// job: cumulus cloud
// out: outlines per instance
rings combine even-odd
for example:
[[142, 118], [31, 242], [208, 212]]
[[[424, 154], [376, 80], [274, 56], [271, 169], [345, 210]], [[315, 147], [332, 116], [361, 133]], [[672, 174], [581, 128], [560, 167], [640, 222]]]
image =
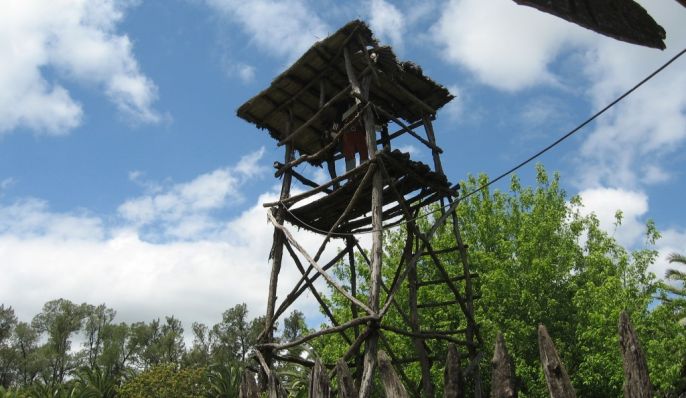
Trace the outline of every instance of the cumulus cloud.
[[227, 0], [205, 0], [209, 6], [231, 21], [239, 24], [246, 34], [250, 37], [253, 44], [263, 51], [273, 55], [293, 60], [300, 55], [316, 41], [325, 37], [331, 32], [328, 26], [312, 9], [306, 0], [259, 0], [249, 1]]
[[[213, 212], [238, 203], [243, 199], [239, 187], [249, 178], [254, 178], [266, 169], [258, 164], [265, 150], [261, 149], [245, 156], [234, 166], [221, 168], [198, 176], [191, 181], [167, 186], [163, 184], [146, 182], [143, 184], [153, 192], [125, 201], [118, 209], [119, 214], [127, 221], [147, 232], [149, 238], [173, 238], [190, 240], [203, 238], [210, 234], [216, 234], [221, 227], [212, 217]], [[140, 181], [140, 172], [134, 172], [129, 176], [135, 181]]]
[[400, 11], [392, 4], [384, 0], [371, 0], [369, 3], [369, 23], [372, 30], [381, 40], [387, 40], [397, 49], [402, 49], [403, 45], [403, 37], [405, 33], [405, 19]]
[[0, 83], [3, 89], [0, 95], [0, 133], [23, 127], [45, 134], [63, 134], [80, 125], [83, 117], [83, 106], [73, 98], [61, 82], [68, 81], [92, 85], [102, 90], [121, 112], [136, 122], [157, 122], [161, 119], [152, 106], [157, 96], [157, 86], [141, 72], [133, 53], [133, 46], [128, 36], [117, 33], [116, 27], [122, 20], [129, 2], [118, 2], [113, 0], [77, 1], [62, 1], [12, 0], [0, 15]]
[[471, 0], [453, 0], [448, 2], [439, 19], [431, 29], [434, 39], [441, 49], [441, 56], [448, 62], [465, 68], [475, 75], [482, 83], [504, 90], [513, 91], [540, 84], [552, 84], [558, 82], [556, 77], [547, 67], [563, 49], [581, 42], [588, 35], [583, 29], [533, 9], [520, 6], [508, 0], [487, 1]]
[[[686, 90], [679, 89], [686, 86], [686, 76], [679, 65], [673, 65], [635, 92], [602, 118], [584, 143], [582, 149], [581, 169], [583, 173], [581, 184], [585, 185], [634, 186], [664, 182], [670, 178], [670, 174], [662, 165], [663, 160], [683, 146], [686, 136]], [[592, 83], [588, 94], [596, 108], [602, 107], [646, 76], [669, 58], [683, 44], [678, 40], [686, 36], [686, 27], [682, 22], [686, 13], [678, 3], [671, 1], [656, 1], [644, 4], [646, 8], [668, 30], [667, 51], [662, 52], [614, 41], [602, 41], [588, 51], [585, 70]]]
[[[101, 218], [52, 212], [43, 204], [19, 204], [0, 208], [2, 216], [18, 211], [38, 222], [6, 224], [0, 225], [0, 254], [2, 258], [0, 288], [5, 303], [13, 306], [21, 319], [28, 320], [39, 311], [44, 302], [61, 296], [76, 302], [105, 303], [118, 311], [121, 321], [142, 321], [173, 314], [189, 324], [193, 321], [218, 322], [222, 311], [238, 303], [246, 302], [253, 316], [262, 315], [265, 307], [269, 267], [268, 257], [272, 228], [268, 223], [261, 202], [275, 199], [278, 194], [270, 193], [263, 196], [245, 212], [226, 223], [224, 239], [205, 239], [194, 241], [171, 241], [154, 243], [142, 239], [135, 229], [106, 226]], [[288, 260], [283, 267], [279, 296], [284, 297], [299, 273]], [[298, 308], [316, 316], [316, 306], [306, 294]], [[308, 247], [314, 246], [305, 238]]]
[[672, 253], [686, 254], [686, 230], [682, 229], [671, 228], [662, 232], [662, 237], [657, 243], [660, 254], [659, 258], [651, 268], [650, 271], [656, 274], [657, 277], [664, 278], [667, 269], [679, 269], [683, 271], [686, 271], [683, 267], [679, 268], [680, 267], [673, 263], [670, 264], [667, 257]]
[[[581, 191], [579, 194], [584, 205], [583, 211], [587, 214], [595, 213], [600, 223], [600, 227], [615, 237], [619, 243], [627, 247], [632, 247], [639, 244], [645, 230], [645, 221], [641, 219], [648, 211], [648, 197], [644, 192], [610, 188], [594, 188]], [[615, 215], [617, 211], [622, 211], [622, 221], [620, 226], [615, 227]]]
[[[227, 193], [227, 186], [240, 191], [248, 176], [256, 176], [261, 150], [246, 156], [235, 165], [203, 174], [187, 182], [161, 187], [158, 192], [131, 199], [122, 204], [120, 217], [93, 214], [85, 210], [63, 212], [51, 210], [48, 202], [36, 199], [24, 199], [8, 204], [0, 202], [0, 287], [3, 303], [13, 306], [22, 320], [28, 320], [39, 311], [44, 302], [61, 297], [77, 302], [104, 303], [118, 311], [119, 320], [128, 322], [146, 320], [173, 314], [189, 325], [193, 321], [216, 323], [225, 309], [242, 302], [247, 303], [252, 316], [263, 315], [265, 308], [270, 266], [269, 257], [273, 227], [268, 223], [263, 203], [278, 199], [277, 189], [264, 193], [244, 211], [229, 218], [209, 211], [239, 196], [239, 192]], [[200, 214], [199, 219], [212, 225], [215, 233], [194, 235], [192, 240], [182, 234], [177, 237], [170, 233], [160, 240], [145, 239], [139, 220], [172, 220], [166, 228], [182, 228], [177, 215]], [[282, 266], [278, 296], [284, 298], [301, 274], [287, 255]], [[305, 312], [310, 321], [319, 321], [318, 305], [307, 291], [294, 307]], [[298, 241], [313, 255], [323, 237], [291, 228]], [[138, 201], [142, 198], [151, 199], [151, 206], [138, 213], [123, 205]], [[337, 253], [338, 243], [333, 243], [321, 257], [325, 263]], [[327, 289], [320, 281], [316, 284], [321, 288]], [[142, 189], [157, 189], [143, 185]]]

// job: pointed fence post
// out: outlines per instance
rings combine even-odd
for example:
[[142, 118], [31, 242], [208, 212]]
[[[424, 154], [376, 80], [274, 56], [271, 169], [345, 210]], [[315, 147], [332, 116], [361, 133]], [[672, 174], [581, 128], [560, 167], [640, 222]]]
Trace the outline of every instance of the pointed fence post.
[[493, 371], [492, 370], [491, 398], [515, 398], [518, 396], [515, 382], [515, 368], [511, 357], [509, 356], [502, 333], [498, 333], [496, 340], [493, 359], [491, 360]]
[[448, 350], [444, 373], [444, 398], [464, 398], [465, 394], [465, 386], [464, 375], [460, 366], [460, 355], [454, 343], [449, 343]]
[[652, 386], [649, 377], [646, 357], [640, 345], [640, 343], [629, 318], [625, 311], [620, 314], [618, 327], [620, 348], [623, 358], [624, 380], [624, 394], [625, 398], [648, 398], [653, 396]]
[[393, 368], [390, 357], [383, 350], [379, 350], [377, 355], [378, 359], [378, 365], [382, 384], [386, 394], [386, 397], [401, 398], [410, 398], [404, 386]]
[[245, 370], [241, 376], [241, 382], [239, 388], [239, 398], [258, 398], [258, 388], [254, 377], [249, 370]]
[[576, 398], [575, 391], [571, 383], [564, 365], [560, 359], [553, 342], [549, 335], [545, 326], [541, 324], [538, 328], [538, 336], [540, 357], [543, 369], [546, 379], [551, 398]]
[[358, 396], [354, 381], [348, 366], [344, 359], [342, 358], [338, 360], [336, 366], [336, 370], [338, 381], [339, 386], [338, 391], [339, 398], [357, 398]]
[[320, 360], [316, 359], [310, 375], [310, 380], [309, 387], [308, 398], [329, 398], [330, 394], [330, 388], [328, 376]]

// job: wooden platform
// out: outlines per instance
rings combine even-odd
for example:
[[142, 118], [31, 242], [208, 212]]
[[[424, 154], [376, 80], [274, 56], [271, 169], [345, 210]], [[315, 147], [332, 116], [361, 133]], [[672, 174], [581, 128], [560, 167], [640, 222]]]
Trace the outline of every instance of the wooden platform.
[[[395, 189], [405, 200], [406, 204], [415, 210], [449, 195], [456, 195], [445, 176], [434, 172], [425, 164], [410, 160], [409, 155], [396, 150], [392, 152], [382, 152], [377, 155], [378, 161], [382, 162], [390, 178], [384, 178], [383, 202], [384, 220], [393, 220], [397, 222], [399, 216], [403, 216], [403, 210], [391, 185], [395, 185]], [[285, 220], [294, 225], [318, 233], [326, 233], [330, 230], [347, 207], [371, 164], [367, 162], [359, 166], [355, 176], [333, 192], [314, 201], [300, 206], [298, 202], [292, 204], [285, 216]], [[371, 229], [371, 178], [361, 189], [359, 196], [345, 221], [332, 232], [338, 233], [362, 232]]]

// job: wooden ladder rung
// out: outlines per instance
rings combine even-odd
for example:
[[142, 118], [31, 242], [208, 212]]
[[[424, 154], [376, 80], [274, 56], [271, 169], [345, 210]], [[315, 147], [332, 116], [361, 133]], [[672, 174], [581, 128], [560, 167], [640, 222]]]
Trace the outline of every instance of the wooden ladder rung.
[[[419, 282], [417, 284], [418, 287], [437, 285], [439, 284], [446, 283], [446, 279], [436, 279], [438, 280], [434, 280]], [[449, 280], [453, 282], [462, 280], [466, 279], [464, 275], [458, 275], [460, 276], [451, 277]], [[469, 275], [472, 278], [477, 278], [480, 276], [476, 273], [473, 273]]]

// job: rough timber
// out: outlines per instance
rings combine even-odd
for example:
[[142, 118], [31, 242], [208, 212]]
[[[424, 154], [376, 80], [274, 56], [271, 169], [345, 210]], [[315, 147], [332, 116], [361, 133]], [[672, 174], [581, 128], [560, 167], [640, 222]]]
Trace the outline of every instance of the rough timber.
[[[432, 124], [438, 110], [453, 98], [447, 89], [428, 78], [417, 65], [397, 59], [390, 47], [379, 45], [366, 23], [352, 21], [330, 36], [317, 43], [264, 90], [238, 108], [238, 116], [267, 131], [285, 149], [284, 162], [275, 162], [276, 176], [284, 178], [279, 201], [265, 204], [270, 221], [274, 226], [274, 240], [270, 258], [272, 262], [265, 325], [255, 354], [262, 369], [264, 386], [273, 397], [280, 396], [273, 370], [275, 361], [289, 361], [315, 368], [318, 378], [322, 378], [321, 366], [310, 360], [286, 354], [286, 349], [302, 345], [329, 334], [336, 334], [350, 346], [337, 363], [327, 363], [325, 367], [339, 369], [339, 380], [346, 379], [350, 390], [359, 391], [359, 397], [370, 397], [377, 372], [377, 354], [383, 358], [384, 373], [392, 362], [411, 396], [434, 397], [431, 369], [440, 352], [446, 352], [448, 343], [461, 345], [468, 363], [467, 370], [477, 397], [481, 396], [479, 366], [481, 338], [474, 320], [473, 285], [466, 248], [461, 238], [454, 203], [421, 228], [415, 220], [421, 209], [431, 204], [453, 202], [459, 191], [446, 178], [440, 162], [441, 149], [436, 142]], [[336, 177], [332, 161], [342, 158], [336, 143], [352, 121], [336, 128], [332, 122], [342, 101], [357, 106], [354, 118], [363, 124], [370, 161]], [[306, 290], [316, 298], [330, 325], [290, 342], [273, 341], [274, 324]], [[383, 264], [382, 232], [395, 225], [402, 225], [408, 235], [398, 264]], [[346, 321], [337, 319], [314, 285], [319, 276], [348, 301], [352, 317]], [[410, 159], [409, 155], [393, 149], [393, 144], [400, 137], [415, 140], [432, 152], [433, 167]], [[279, 302], [276, 294], [284, 252], [301, 274], [301, 278]], [[296, 171], [304, 163], [329, 166], [332, 180], [319, 186]], [[315, 254], [308, 252], [291, 233], [292, 226], [321, 234], [322, 242]], [[422, 322], [421, 309], [443, 307], [450, 317], [438, 326]], [[421, 302], [425, 287], [444, 290], [454, 298], [444, 303]], [[454, 239], [447, 247], [436, 247], [432, 237], [446, 223], [451, 223]], [[357, 290], [360, 266], [368, 269], [368, 299], [360, 301]], [[342, 263], [349, 268], [350, 281], [339, 280], [330, 273], [331, 267]], [[394, 342], [404, 339], [412, 353], [399, 355], [390, 348], [391, 336]], [[345, 248], [332, 258], [324, 259], [325, 248], [333, 242], [340, 242]], [[421, 373], [421, 382], [415, 386], [405, 372], [407, 366], [417, 366]], [[363, 251], [356, 234], [371, 233], [372, 248]], [[295, 180], [311, 189], [291, 197], [290, 188]], [[394, 326], [385, 321], [390, 316], [403, 320], [405, 327]], [[382, 266], [393, 271], [394, 278], [382, 278]], [[388, 351], [389, 359], [380, 354], [380, 349]], [[365, 260], [356, 264], [356, 256]]]

